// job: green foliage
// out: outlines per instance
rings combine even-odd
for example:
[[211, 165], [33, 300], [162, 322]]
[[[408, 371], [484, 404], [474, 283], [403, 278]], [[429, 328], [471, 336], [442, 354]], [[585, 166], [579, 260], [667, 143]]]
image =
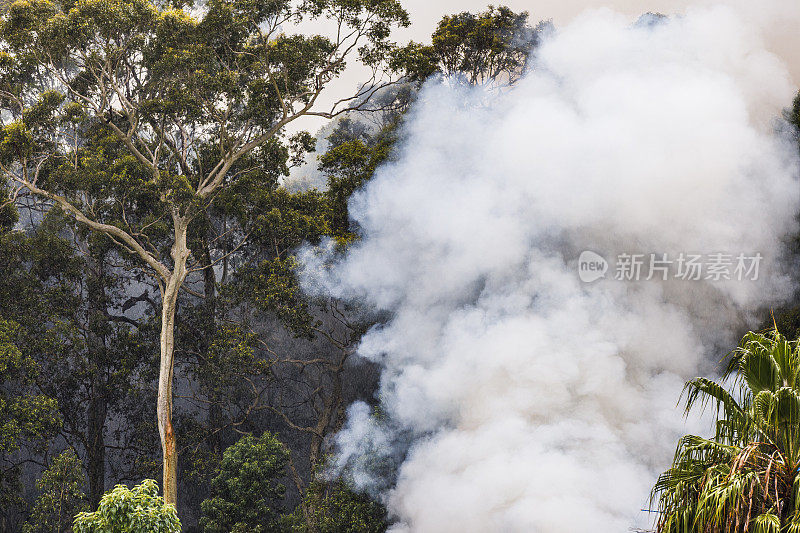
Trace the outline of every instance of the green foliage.
[[[392, 47], [390, 28], [408, 25], [408, 16], [397, 0], [211, 0], [200, 2], [137, 0], [18, 0], [6, 4], [0, 21], [0, 200], [20, 189], [80, 222], [76, 242], [88, 243], [94, 259], [104, 260], [110, 243], [115, 246], [110, 259], [144, 283], [157, 291], [160, 284], [165, 316], [192, 305], [182, 288], [186, 271], [205, 273], [206, 303], [198, 305], [197, 320], [177, 321], [178, 327], [201, 326], [209, 335], [195, 335], [196, 344], [178, 344], [177, 358], [189, 353], [201, 360], [208, 352], [215, 329], [215, 265], [222, 262], [223, 283], [244, 265], [266, 273], [261, 301], [295, 328], [308, 332], [309, 315], [297, 295], [288, 252], [303, 240], [315, 241], [328, 232], [325, 197], [318, 193], [292, 195], [279, 188], [278, 181], [312, 144], [309, 134], [285, 135], [285, 127], [305, 114], [332, 115], [333, 111], [315, 107], [318, 97], [354, 56], [377, 71], [383, 69]], [[59, 317], [61, 348], [44, 354], [68, 352], [82, 363], [59, 374], [60, 386], [87, 376], [94, 380], [85, 389], [60, 387], [92, 396], [93, 444], [102, 440], [102, 421], [118, 384], [111, 377], [130, 378], [135, 368], [126, 357], [118, 367], [109, 356], [119, 337], [128, 349], [143, 346], [135, 333], [117, 330], [110, 322], [142, 330], [128, 315], [107, 313], [127, 307], [124, 301], [89, 308], [90, 324], [81, 324], [73, 317]], [[285, 33], [285, 27], [324, 18], [341, 30], [335, 37]], [[0, 222], [4, 232], [14, 221], [14, 213], [2, 212]], [[172, 349], [161, 352], [163, 368], [172, 368]], [[172, 482], [165, 485], [169, 499], [173, 498]], [[86, 281], [87, 291], [103, 284]], [[163, 334], [171, 339], [175, 329], [169, 326]], [[171, 421], [160, 418], [162, 430]], [[172, 394], [162, 386], [159, 395]], [[343, 99], [337, 111], [351, 100]]]
[[793, 100], [792, 107], [784, 111], [784, 119], [792, 125], [795, 129], [795, 134], [800, 133], [800, 92], [798, 92]]
[[[240, 177], [243, 161], [280, 137], [283, 125], [307, 111], [322, 88], [345, 68], [348, 53], [356, 49], [362, 61], [377, 68], [393, 45], [388, 39], [391, 27], [408, 24], [408, 16], [396, 0], [355, 1], [339, 0], [290, 1], [212, 0], [195, 10], [193, 1], [186, 7], [169, 7], [146, 0], [86, 0], [57, 4], [46, 0], [20, 0], [10, 4], [0, 24], [4, 52], [0, 62], [0, 84], [6, 90], [2, 103], [10, 118], [0, 126], [0, 159], [27, 167], [42, 155], [54, 156], [41, 173], [39, 185], [52, 192], [70, 185], [122, 188], [123, 194], [151, 194], [150, 203], [192, 205], [225, 182]], [[285, 35], [281, 24], [327, 17], [344, 29], [338, 41], [317, 35]], [[309, 134], [298, 134], [284, 143], [292, 153], [310, 149]], [[264, 167], [272, 176], [285, 170], [273, 164]], [[94, 139], [94, 145], [73, 142], [82, 136]], [[38, 85], [36, 74], [53, 82]], [[64, 154], [55, 149], [59, 139], [63, 140]], [[127, 94], [118, 103], [109, 94]]]
[[203, 516], [200, 523], [204, 530], [211, 533], [248, 532], [257, 533], [280, 532], [278, 505], [284, 494], [285, 488], [280, 481], [284, 476], [288, 459], [288, 452], [281, 442], [266, 431], [258, 438], [248, 435], [225, 450], [218, 473], [211, 482], [211, 497], [202, 502]]
[[73, 516], [87, 508], [86, 499], [82, 489], [84, 478], [81, 462], [72, 450], [67, 450], [55, 458], [49, 468], [45, 471], [37, 482], [37, 487], [40, 493], [29, 519], [23, 528], [23, 533], [59, 533], [72, 531]]
[[[306, 491], [303, 503], [296, 508], [294, 512], [286, 517], [285, 522], [289, 531], [300, 533], [312, 532], [321, 533], [383, 533], [388, 527], [386, 508], [366, 495], [352, 491], [342, 480], [331, 483], [313, 482]], [[308, 518], [304, 515], [303, 506], [308, 514]]]
[[329, 209], [326, 196], [316, 191], [292, 193], [283, 188], [269, 190], [244, 180], [222, 194], [221, 199], [226, 210], [225, 216], [235, 217], [239, 224], [249, 231], [248, 243], [241, 248], [237, 271], [220, 289], [224, 304], [230, 307], [245, 305], [278, 318], [291, 331], [299, 337], [311, 338], [314, 322], [307, 299], [300, 288], [296, 273], [297, 266], [293, 251], [304, 243], [317, 243], [323, 235], [330, 234]]
[[789, 341], [774, 328], [768, 334], [748, 333], [730, 359], [726, 376], [733, 376], [731, 392], [718, 382], [698, 377], [686, 384], [686, 410], [711, 405], [716, 409], [717, 419], [713, 439], [687, 435], [679, 442], [672, 467], [661, 475], [653, 491], [661, 512], [657, 531], [664, 533], [686, 533], [700, 531], [737, 533], [746, 531], [775, 532], [800, 530], [800, 391], [797, 380], [800, 369], [800, 341]]
[[[390, 64], [394, 70], [404, 72], [410, 80], [423, 81], [433, 75], [440, 75], [472, 85], [495, 84], [514, 84], [527, 70], [529, 57], [548, 25], [543, 23], [534, 28], [528, 26], [528, 12], [516, 13], [504, 6], [496, 7], [490, 6], [486, 11], [476, 14], [465, 12], [443, 17], [432, 35], [432, 45], [413, 43], [392, 52]], [[332, 147], [320, 157], [320, 170], [328, 176], [326, 195], [330, 206], [330, 233], [342, 245], [356, 238], [357, 228], [352, 228], [347, 207], [350, 197], [372, 177], [377, 167], [389, 159], [397, 140], [402, 113], [389, 116], [377, 133], [372, 135], [360, 130], [355, 122], [347, 118], [343, 119], [329, 138]]]
[[518, 80], [526, 71], [531, 50], [538, 44], [539, 35], [547, 25], [541, 24], [534, 29], [528, 26], [528, 12], [516, 13], [504, 6], [496, 7], [490, 6], [486, 11], [476, 14], [466, 12], [445, 16], [439, 22], [432, 36], [432, 44], [427, 46], [413, 42], [393, 53], [392, 65], [395, 69], [406, 72], [413, 80], [423, 80], [437, 73], [473, 85], [493, 84], [497, 82], [511, 84]]
[[320, 162], [319, 169], [328, 176], [328, 185], [326, 194], [330, 207], [330, 234], [343, 244], [353, 240], [356, 236], [349, 217], [348, 202], [353, 193], [370, 180], [379, 165], [389, 159], [397, 139], [397, 132], [401, 117], [396, 115], [375, 136], [354, 134], [351, 122], [347, 119], [343, 120], [331, 137], [331, 148], [319, 158]]
[[152, 480], [146, 480], [132, 489], [122, 485], [118, 485], [102, 497], [97, 511], [91, 513], [83, 512], [74, 517], [74, 533], [180, 533], [181, 527], [175, 509], [172, 505], [164, 504], [163, 500], [158, 494], [158, 484]]
[[[75, 308], [77, 301], [74, 295], [80, 272], [80, 263], [76, 258], [70, 242], [59, 235], [64, 229], [65, 219], [61, 213], [55, 210], [48, 213], [34, 231], [28, 232], [14, 231], [0, 235], [0, 271], [4, 273], [0, 280], [0, 299], [3, 305], [3, 315], [19, 324], [22, 338], [31, 331], [40, 336], [46, 325], [57, 323], [67, 318]], [[29, 339], [21, 338], [21, 342]]]
[[[82, 456], [89, 479], [89, 498], [95, 506], [104, 491], [104, 464], [116, 465], [116, 475], [122, 477], [141, 477], [148, 474], [141, 466], [146, 458], [139, 447], [126, 438], [131, 435], [151, 441], [152, 431], [133, 430], [142, 414], [137, 395], [148, 394], [149, 383], [141, 381], [155, 349], [151, 339], [158, 333], [151, 327], [147, 327], [146, 314], [138, 321], [120, 319], [120, 311], [131, 296], [128, 292], [130, 279], [123, 270], [110, 268], [108, 262], [118, 260], [109, 250], [113, 245], [107, 240], [83, 233], [59, 209], [50, 209], [35, 227], [25, 231], [13, 231], [0, 236], [0, 299], [4, 314], [18, 323], [17, 346], [37, 364], [37, 378], [24, 396], [43, 395], [56, 401], [63, 424], [60, 435]], [[105, 431], [105, 439], [121, 436], [105, 454], [105, 440], [95, 438], [103, 429], [106, 417], [116, 419], [119, 431]], [[147, 427], [152, 427], [152, 415], [147, 413]], [[138, 448], [135, 462], [130, 458], [134, 447]], [[92, 423], [96, 431], [93, 435], [89, 429]]]
[[19, 219], [19, 215], [13, 202], [10, 201], [8, 189], [0, 187], [0, 234], [13, 228]]
[[240, 326], [233, 324], [226, 324], [220, 327], [207, 353], [207, 360], [203, 366], [198, 372], [198, 377], [204, 382], [213, 384], [218, 387], [217, 394], [226, 388], [235, 387], [239, 382], [236, 375], [246, 375], [268, 373], [268, 363], [255, 357], [253, 345], [255, 341], [254, 334], [245, 331]]
[[61, 426], [57, 402], [53, 399], [35, 391], [34, 383], [39, 374], [39, 367], [31, 357], [22, 353], [18, 346], [21, 334], [19, 325], [12, 321], [8, 321], [0, 317], [0, 375], [2, 379], [0, 390], [0, 517], [12, 509], [23, 507], [23, 502], [20, 496], [21, 490], [14, 453], [25, 443], [28, 452], [41, 451]]
[[284, 259], [278, 258], [265, 260], [242, 268], [233, 284], [225, 289], [225, 293], [236, 301], [247, 302], [258, 310], [270, 313], [277, 317], [299, 337], [311, 338], [315, 322], [309, 310], [309, 306], [303, 293], [296, 275], [297, 262], [292, 255]]
[[[213, 214], [215, 217], [224, 218], [238, 226], [248, 236], [243, 246], [237, 248], [238, 255], [247, 267], [265, 258], [285, 259], [292, 250], [306, 242], [317, 243], [322, 236], [329, 233], [326, 199], [324, 195], [316, 191], [300, 192], [290, 192], [283, 188], [277, 187], [277, 176], [273, 185], [265, 185], [265, 182], [250, 173], [245, 173], [236, 184], [222, 191], [215, 203], [216, 209]], [[284, 153], [276, 159], [285, 164], [288, 154]], [[257, 161], [252, 164], [262, 166]]]
[[18, 449], [21, 439], [44, 439], [60, 427], [60, 420], [57, 413], [57, 404], [53, 399], [40, 395], [31, 395], [18, 393], [33, 383], [39, 368], [31, 357], [23, 355], [14, 342], [19, 330], [19, 325], [0, 319], [0, 373], [5, 381], [18, 384], [17, 394], [6, 395], [3, 389], [0, 389], [0, 453], [7, 453]]
[[[201, 3], [171, 2], [172, 6], [146, 0], [86, 0], [56, 4], [46, 0], [22, 0], [11, 3], [0, 21], [0, 85], [4, 91], [0, 99], [5, 119], [0, 122], [0, 160], [5, 163], [0, 189], [0, 199], [9, 193], [4, 183], [20, 184], [33, 179], [43, 196], [58, 195], [95, 220], [108, 224], [101, 232], [125, 231], [141, 244], [136, 253], [169, 265], [172, 215], [191, 219], [191, 248], [214, 227], [212, 220], [239, 223], [230, 234], [283, 254], [303, 240], [314, 241], [326, 232], [324, 197], [318, 193], [292, 195], [278, 188], [278, 180], [313, 144], [310, 135], [301, 132], [286, 139], [283, 126], [308, 112], [325, 86], [344, 69], [352, 51], [373, 68], [384, 63], [393, 44], [388, 40], [391, 27], [408, 25], [408, 16], [396, 0], [334, 0], [292, 1], [214, 0]], [[282, 25], [326, 17], [342, 29], [338, 41], [316, 35], [286, 35]], [[232, 253], [226, 241], [219, 242], [220, 254]]]

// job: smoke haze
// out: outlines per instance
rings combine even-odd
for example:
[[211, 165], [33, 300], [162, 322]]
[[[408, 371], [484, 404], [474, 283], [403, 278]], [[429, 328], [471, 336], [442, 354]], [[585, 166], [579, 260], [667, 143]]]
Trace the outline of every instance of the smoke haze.
[[[731, 5], [694, 7], [666, 23], [630, 26], [630, 18], [608, 9], [586, 12], [561, 28], [539, 48], [534, 72], [509, 91], [499, 94], [432, 83], [425, 87], [407, 122], [397, 159], [383, 167], [351, 203], [351, 214], [363, 229], [363, 239], [344, 256], [306, 254], [306, 286], [390, 312], [391, 319], [362, 338], [359, 355], [383, 364], [379, 420], [362, 403], [351, 407], [347, 425], [337, 438], [339, 461], [363, 487], [382, 490], [399, 532], [622, 532], [642, 522], [649, 489], [670, 460], [678, 435], [705, 427], [693, 419], [687, 429], [676, 404], [685, 380], [713, 367], [744, 325], [754, 325], [754, 311], [777, 302], [792, 289], [780, 266], [782, 238], [794, 230], [799, 203], [795, 147], [778, 133], [775, 111], [790, 104], [795, 91], [787, 65], [767, 47], [762, 24]], [[620, 253], [762, 253], [759, 281], [616, 281], [612, 266], [604, 279], [588, 284], [577, 278], [577, 258], [582, 250], [593, 250], [610, 261]], [[385, 489], [371, 468], [383, 458], [400, 462], [395, 485]]]
[[[733, 6], [747, 23], [761, 31], [765, 48], [782, 59], [794, 83], [800, 85], [800, 48], [797, 41], [797, 28], [800, 21], [800, 3], [793, 0], [766, 0], [755, 2], [748, 0], [728, 0], [727, 4]], [[696, 6], [716, 4], [720, 0], [507, 0], [501, 3], [517, 11], [528, 11], [533, 24], [540, 20], [552, 20], [559, 27], [568, 24], [588, 9], [612, 9], [632, 23], [645, 12], [680, 15]], [[486, 10], [487, 0], [404, 0], [403, 5], [409, 13], [412, 24], [408, 27], [397, 30], [394, 34], [399, 43], [414, 40], [420, 42], [429, 42], [431, 34], [443, 15], [467, 11], [475, 13]], [[335, 80], [329, 92], [321, 97], [320, 103], [330, 105], [338, 99], [351, 96], [363, 80], [369, 78], [369, 70], [352, 63], [340, 79]], [[311, 117], [297, 123], [293, 127], [314, 130], [322, 126], [325, 121]], [[327, 25], [323, 20], [309, 26], [309, 30], [334, 35], [337, 27]]]

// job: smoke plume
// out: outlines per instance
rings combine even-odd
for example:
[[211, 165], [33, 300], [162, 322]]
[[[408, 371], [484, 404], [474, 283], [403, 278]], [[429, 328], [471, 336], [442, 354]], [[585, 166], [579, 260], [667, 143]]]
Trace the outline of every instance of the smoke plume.
[[[795, 150], [776, 117], [795, 92], [784, 64], [765, 49], [761, 28], [727, 6], [705, 6], [664, 21], [650, 20], [631, 26], [628, 19], [610, 10], [590, 11], [559, 30], [538, 49], [533, 72], [511, 90], [498, 93], [434, 83], [425, 87], [405, 126], [399, 152], [352, 201], [351, 210], [365, 237], [341, 258], [306, 254], [307, 284], [388, 312], [392, 318], [363, 337], [358, 354], [383, 364], [379, 417], [363, 404], [352, 405], [346, 427], [337, 438], [339, 463], [364, 487], [382, 487], [374, 466], [397, 459], [396, 479], [382, 492], [400, 532], [623, 532], [646, 519], [641, 512], [657, 474], [668, 465], [679, 434], [708, 428], [694, 419], [687, 428], [676, 405], [685, 379], [713, 370], [743, 326], [753, 326], [755, 312], [789, 294], [791, 287], [781, 268], [782, 239], [794, 229], [799, 202]], [[762, 254], [758, 280], [702, 280], [660, 279], [632, 281], [615, 280], [614, 260], [621, 254]], [[593, 250], [611, 263], [605, 278], [587, 284], [579, 280], [577, 259], [582, 250]]]

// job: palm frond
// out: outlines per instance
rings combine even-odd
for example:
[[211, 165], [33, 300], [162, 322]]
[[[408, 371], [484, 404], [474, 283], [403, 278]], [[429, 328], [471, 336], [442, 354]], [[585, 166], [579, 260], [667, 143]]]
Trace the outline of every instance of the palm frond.
[[660, 514], [657, 526], [658, 533], [800, 533], [800, 390], [795, 387], [800, 367], [800, 349], [798, 341], [789, 342], [778, 332], [774, 330], [767, 333], [748, 333], [731, 356], [725, 377], [736, 374], [731, 384], [734, 393], [721, 383], [705, 378], [694, 378], [684, 388], [686, 414], [696, 408], [705, 409], [712, 404], [717, 416], [713, 439], [687, 434], [678, 443], [672, 465], [657, 480], [651, 494], [651, 503], [657, 500]]
[[753, 521], [753, 528], [752, 529], [753, 533], [780, 533], [781, 526], [779, 517], [772, 513], [765, 513], [756, 517]]

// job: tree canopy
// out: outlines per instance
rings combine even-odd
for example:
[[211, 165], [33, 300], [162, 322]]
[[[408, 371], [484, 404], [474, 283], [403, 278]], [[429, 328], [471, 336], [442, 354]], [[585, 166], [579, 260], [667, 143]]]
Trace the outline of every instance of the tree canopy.
[[[373, 69], [373, 79], [354, 95], [361, 106], [380, 85], [376, 76], [391, 45], [389, 37], [392, 26], [409, 24], [407, 15], [396, 0], [360, 1], [325, 0], [296, 2], [210, 1], [201, 8], [164, 6], [144, 0], [99, 0], [62, 3], [38, 0], [10, 3], [0, 25], [3, 52], [0, 61], [0, 107], [4, 116], [0, 133], [0, 169], [9, 198], [30, 197], [53, 204], [93, 232], [104, 235], [157, 282], [161, 296], [160, 370], [157, 409], [162, 449], [165, 499], [177, 503], [177, 447], [172, 418], [176, 304], [189, 273], [214, 267], [192, 259], [192, 236], [221, 191], [249, 181], [271, 190], [283, 168], [274, 155], [308, 146], [307, 135], [294, 136], [285, 147], [284, 127], [303, 115], [333, 116], [347, 108], [352, 99], [344, 99], [325, 111], [314, 106], [328, 83], [339, 75], [352, 55]], [[341, 28], [335, 38], [284, 33], [283, 26], [317, 18], [328, 18]]]

